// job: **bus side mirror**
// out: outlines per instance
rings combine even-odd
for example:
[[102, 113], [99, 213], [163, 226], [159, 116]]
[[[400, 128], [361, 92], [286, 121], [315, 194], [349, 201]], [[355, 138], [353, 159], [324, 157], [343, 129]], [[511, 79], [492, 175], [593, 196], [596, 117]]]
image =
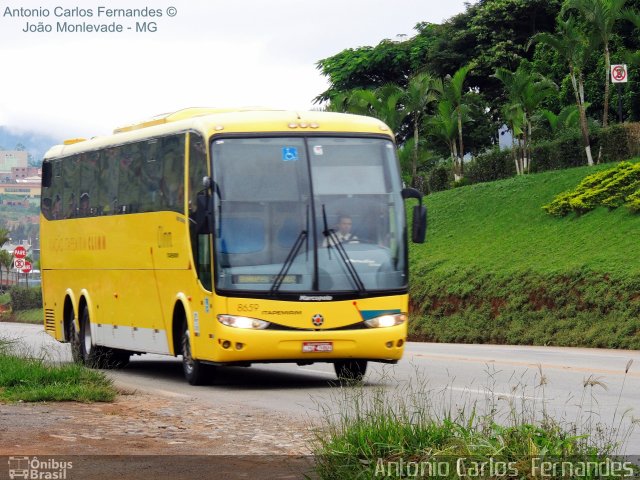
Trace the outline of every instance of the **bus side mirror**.
[[200, 191], [197, 196], [197, 200], [196, 211], [194, 216], [194, 220], [196, 225], [196, 233], [205, 235], [213, 233], [211, 210], [210, 211], [211, 198], [207, 191]]
[[423, 206], [422, 201], [422, 195], [418, 190], [411, 188], [404, 188], [401, 193], [403, 199], [413, 198], [418, 200], [420, 204], [413, 208], [413, 218], [412, 241], [415, 243], [424, 243], [426, 234], [427, 224], [427, 212], [426, 207]]
[[427, 222], [427, 212], [426, 208], [422, 205], [418, 205], [413, 207], [413, 218], [412, 241], [415, 243], [424, 243], [426, 234]]

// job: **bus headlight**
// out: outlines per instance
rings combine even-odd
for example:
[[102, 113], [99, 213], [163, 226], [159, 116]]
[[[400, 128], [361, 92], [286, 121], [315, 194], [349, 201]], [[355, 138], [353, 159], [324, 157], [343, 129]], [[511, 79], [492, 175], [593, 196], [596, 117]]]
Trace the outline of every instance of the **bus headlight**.
[[266, 329], [270, 324], [270, 323], [259, 319], [241, 316], [240, 316], [222, 314], [217, 316], [219, 322], [224, 325], [237, 328], [248, 329]]
[[372, 328], [380, 328], [396, 326], [401, 324], [405, 322], [407, 318], [406, 314], [388, 314], [377, 317], [364, 321], [366, 326]]

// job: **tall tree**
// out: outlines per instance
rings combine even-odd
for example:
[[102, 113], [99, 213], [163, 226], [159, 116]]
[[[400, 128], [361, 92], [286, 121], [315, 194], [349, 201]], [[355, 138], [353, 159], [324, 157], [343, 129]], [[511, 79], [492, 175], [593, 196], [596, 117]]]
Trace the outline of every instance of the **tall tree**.
[[465, 91], [464, 84], [467, 76], [471, 70], [471, 66], [467, 65], [462, 67], [456, 71], [453, 77], [447, 78], [447, 82], [444, 88], [444, 95], [450, 100], [456, 114], [458, 130], [458, 159], [454, 175], [456, 181], [461, 180], [464, 176], [464, 152], [463, 127], [463, 119], [466, 115], [468, 110], [464, 102], [464, 97]]
[[3, 268], [6, 268], [7, 272], [9, 272], [11, 267], [12, 259], [11, 255], [7, 251], [2, 249], [5, 243], [7, 243], [10, 239], [10, 232], [5, 228], [0, 228], [0, 285], [3, 285]]
[[570, 78], [580, 118], [580, 125], [587, 162], [590, 167], [594, 164], [591, 151], [589, 131], [586, 113], [586, 106], [583, 70], [590, 50], [590, 43], [577, 24], [576, 20], [571, 17], [566, 20], [558, 19], [557, 24], [557, 34], [551, 34], [546, 31], [533, 36], [530, 43], [536, 42], [548, 45], [555, 50], [558, 54], [568, 65]]
[[452, 163], [454, 167], [454, 174], [458, 158], [457, 147], [458, 125], [457, 113], [450, 99], [443, 98], [439, 101], [436, 113], [426, 119], [426, 130], [434, 137], [442, 141], [448, 146]]
[[420, 128], [428, 107], [437, 100], [442, 93], [442, 81], [433, 78], [429, 73], [419, 73], [411, 78], [404, 93], [403, 102], [405, 109], [411, 120], [413, 135], [413, 144], [411, 170], [412, 186], [417, 187], [417, 173], [420, 139]]
[[521, 147], [516, 166], [518, 174], [529, 173], [532, 157], [531, 145], [532, 135], [532, 119], [543, 100], [549, 96], [555, 88], [555, 84], [532, 70], [529, 62], [523, 61], [519, 67], [513, 72], [501, 68], [497, 69], [495, 75], [505, 86], [508, 102], [504, 109], [504, 114], [511, 123], [513, 134], [518, 137]]
[[12, 256], [6, 250], [0, 249], [0, 285], [4, 285], [3, 274], [4, 270], [6, 270], [8, 276], [9, 274], [13, 260]]
[[574, 10], [578, 11], [589, 27], [594, 38], [598, 40], [604, 51], [605, 69], [604, 104], [602, 122], [603, 127], [608, 126], [609, 99], [610, 93], [610, 44], [611, 38], [616, 22], [623, 18], [625, 4], [627, 0], [566, 0], [562, 10], [562, 14], [569, 11]]
[[406, 111], [402, 104], [405, 91], [396, 84], [387, 84], [383, 86], [375, 89], [356, 89], [345, 94], [338, 94], [337, 98], [343, 102], [344, 107], [344, 111], [357, 114], [373, 116], [386, 123], [393, 132], [398, 133], [406, 116]]

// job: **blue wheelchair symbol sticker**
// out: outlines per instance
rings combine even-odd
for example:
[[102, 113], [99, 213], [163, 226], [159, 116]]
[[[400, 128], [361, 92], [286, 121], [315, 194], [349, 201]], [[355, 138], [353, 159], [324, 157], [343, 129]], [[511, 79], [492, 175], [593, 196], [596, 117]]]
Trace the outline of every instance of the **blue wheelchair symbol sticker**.
[[283, 147], [282, 150], [282, 160], [285, 161], [297, 161], [298, 159], [298, 151], [296, 147]]

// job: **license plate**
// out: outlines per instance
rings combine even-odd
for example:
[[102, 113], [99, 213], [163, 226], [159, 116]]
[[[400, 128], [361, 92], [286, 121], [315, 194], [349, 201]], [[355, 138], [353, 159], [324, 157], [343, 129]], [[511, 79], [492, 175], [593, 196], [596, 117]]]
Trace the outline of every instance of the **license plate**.
[[302, 353], [325, 352], [333, 352], [333, 342], [303, 342], [302, 347]]

